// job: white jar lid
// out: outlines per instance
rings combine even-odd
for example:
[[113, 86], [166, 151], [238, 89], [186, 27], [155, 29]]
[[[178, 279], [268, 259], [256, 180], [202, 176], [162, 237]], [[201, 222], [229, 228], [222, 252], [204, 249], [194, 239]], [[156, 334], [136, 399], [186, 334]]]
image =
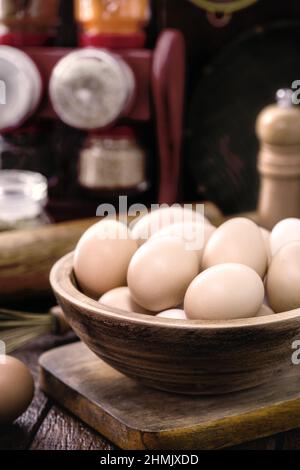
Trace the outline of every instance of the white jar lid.
[[69, 54], [56, 65], [50, 81], [50, 95], [53, 107], [60, 118], [67, 124], [73, 127], [87, 130], [103, 128], [112, 123], [126, 111], [132, 100], [135, 88], [135, 79], [132, 70], [121, 58], [103, 50], [94, 48], [86, 48]]
[[0, 46], [0, 78], [2, 85], [2, 92], [4, 92], [5, 103], [0, 105], [0, 129], [13, 128], [19, 125], [36, 110], [42, 95], [42, 80], [38, 68], [29, 56], [20, 50], [9, 46]]

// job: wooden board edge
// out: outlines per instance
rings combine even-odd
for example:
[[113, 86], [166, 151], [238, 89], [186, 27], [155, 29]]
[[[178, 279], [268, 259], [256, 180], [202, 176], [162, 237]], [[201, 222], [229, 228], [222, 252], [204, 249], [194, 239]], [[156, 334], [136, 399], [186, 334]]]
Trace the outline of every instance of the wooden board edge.
[[124, 450], [207, 450], [217, 450], [242, 444], [254, 440], [268, 437], [300, 427], [300, 398], [265, 407], [258, 410], [237, 416], [233, 416], [187, 428], [156, 432], [134, 429], [121, 422], [84, 397], [79, 396], [77, 392], [66, 385], [41, 366], [40, 371], [40, 388], [56, 402], [58, 397], [61, 397], [58, 403], [117, 446]]
[[225, 418], [211, 422], [204, 423], [188, 428], [166, 431], [155, 435], [155, 440], [152, 433], [144, 433], [144, 437], [143, 441], [147, 448], [155, 450], [158, 442], [164, 450], [176, 449], [185, 450], [218, 450], [236, 446], [260, 439], [266, 438], [296, 429], [300, 427], [300, 396], [299, 398], [278, 404], [265, 407], [255, 411]]
[[[130, 428], [125, 424], [121, 422], [84, 397], [79, 395], [77, 391], [73, 390], [40, 365], [39, 384], [40, 388], [45, 394], [74, 415], [82, 420], [86, 424], [98, 432], [112, 443], [124, 450], [146, 450], [140, 431]], [[59, 395], [60, 399], [56, 399]]]

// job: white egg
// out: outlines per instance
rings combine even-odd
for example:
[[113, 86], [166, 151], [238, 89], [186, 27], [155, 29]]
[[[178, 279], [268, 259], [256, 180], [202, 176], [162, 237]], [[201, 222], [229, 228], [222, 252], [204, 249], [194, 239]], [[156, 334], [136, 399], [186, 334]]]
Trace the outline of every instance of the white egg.
[[290, 218], [280, 221], [273, 229], [271, 235], [271, 251], [273, 256], [284, 246], [292, 242], [296, 241], [300, 241], [300, 219], [294, 218]]
[[269, 265], [272, 259], [271, 246], [271, 232], [264, 228], [260, 227], [261, 232], [264, 240], [267, 254], [268, 262]]
[[227, 263], [215, 266], [205, 271], [194, 279], [187, 291], [184, 303], [184, 309], [188, 318], [194, 320], [205, 320], [212, 321], [248, 318], [256, 316], [263, 303], [265, 292], [262, 280], [258, 274], [252, 269], [244, 265]]
[[165, 227], [154, 234], [149, 240], [152, 240], [164, 237], [176, 237], [184, 241], [188, 250], [195, 251], [198, 255], [200, 264], [201, 263], [205, 246], [214, 232], [217, 231], [215, 227], [207, 223], [201, 222], [189, 222], [185, 223], [173, 224]]
[[137, 240], [140, 245], [144, 244], [148, 240], [157, 232], [163, 228], [174, 224], [194, 222], [204, 223], [203, 222], [209, 223], [207, 219], [202, 215], [204, 214], [191, 210], [193, 209], [184, 208], [178, 205], [170, 207], [166, 207], [155, 210], [133, 222], [131, 226], [133, 238]]
[[183, 320], [187, 320], [187, 317], [184, 311], [185, 310], [177, 309], [172, 309], [174, 310], [169, 310], [162, 312], [156, 316], [160, 318], [172, 319]]
[[271, 310], [271, 308], [264, 304], [263, 304], [259, 311], [258, 312], [256, 316], [257, 317], [261, 317], [275, 315], [275, 312]]
[[216, 265], [226, 263], [236, 263], [245, 265], [253, 269], [263, 278], [266, 272], [268, 261], [266, 248], [262, 233], [259, 227], [253, 222], [245, 218], [235, 218], [226, 222], [215, 231], [210, 238], [204, 251], [202, 266], [204, 270]]
[[176, 238], [163, 238], [165, 237], [150, 241], [142, 246], [135, 254], [130, 263], [128, 271], [128, 285], [132, 296], [137, 303], [146, 309], [155, 312], [159, 312], [176, 307], [182, 303], [187, 289], [189, 285], [199, 272], [199, 262], [198, 257], [195, 252], [186, 250], [184, 242]]
[[136, 241], [132, 239], [131, 234], [126, 225], [116, 221], [110, 220], [103, 220], [87, 230], [80, 240], [76, 248], [74, 258], [74, 270], [77, 281], [83, 292], [93, 298], [98, 298], [105, 293], [112, 289], [126, 285], [127, 270], [131, 259], [138, 247]]
[[25, 365], [15, 358], [9, 356], [1, 357], [0, 366], [0, 426], [13, 423], [16, 419], [24, 413], [32, 401], [34, 393], [34, 382], [31, 373]]
[[144, 309], [139, 305], [135, 302], [131, 295], [128, 287], [120, 287], [110, 291], [106, 293], [99, 299], [99, 303], [103, 305], [111, 308], [115, 308], [129, 312], [139, 313], [148, 315], [152, 315], [153, 313], [148, 311]]
[[269, 268], [267, 279], [267, 289], [269, 302], [272, 309], [277, 313], [285, 312], [300, 308], [300, 242], [293, 242], [282, 247], [275, 255]]

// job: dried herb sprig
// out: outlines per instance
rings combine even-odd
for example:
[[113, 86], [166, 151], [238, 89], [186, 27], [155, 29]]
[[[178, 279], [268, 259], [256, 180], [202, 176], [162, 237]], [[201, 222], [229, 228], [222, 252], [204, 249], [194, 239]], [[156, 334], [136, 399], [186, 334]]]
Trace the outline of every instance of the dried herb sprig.
[[9, 354], [18, 349], [24, 346], [31, 341], [49, 333], [58, 334], [65, 334], [70, 328], [66, 320], [62, 311], [59, 307], [56, 307], [45, 313], [33, 313], [10, 310], [0, 308], [0, 340], [5, 342], [6, 348], [6, 352]]

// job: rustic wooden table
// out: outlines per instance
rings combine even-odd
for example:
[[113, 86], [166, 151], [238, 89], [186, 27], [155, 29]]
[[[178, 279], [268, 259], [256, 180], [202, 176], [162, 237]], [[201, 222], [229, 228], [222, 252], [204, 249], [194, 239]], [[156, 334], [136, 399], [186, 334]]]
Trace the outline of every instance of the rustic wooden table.
[[[15, 355], [30, 367], [37, 384], [35, 397], [30, 407], [24, 415], [13, 425], [4, 429], [0, 429], [0, 450], [23, 450], [27, 449], [36, 450], [115, 450], [114, 446], [101, 436], [47, 398], [38, 388], [38, 358], [44, 351], [75, 341], [73, 334], [69, 334], [62, 338], [48, 336], [36, 341], [20, 351]], [[238, 450], [277, 450], [282, 449], [291, 450], [300, 449], [300, 429], [257, 441], [245, 444], [236, 448]]]

